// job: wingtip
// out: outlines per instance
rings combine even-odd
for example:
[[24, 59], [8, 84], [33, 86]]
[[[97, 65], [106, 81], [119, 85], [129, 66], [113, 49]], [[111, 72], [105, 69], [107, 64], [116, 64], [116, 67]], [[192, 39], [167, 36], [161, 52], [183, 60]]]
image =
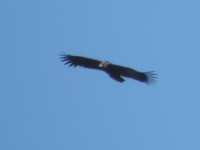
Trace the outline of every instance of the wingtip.
[[71, 55], [65, 54], [60, 54], [60, 59], [63, 61], [68, 60], [70, 56]]
[[64, 62], [64, 65], [68, 65], [69, 67], [73, 67], [71, 66], [75, 67], [78, 65], [74, 64], [71, 57], [72, 57], [72, 55], [66, 54], [60, 54], [61, 63], [62, 62]]
[[158, 75], [159, 74], [155, 73], [155, 71], [150, 71], [145, 73], [147, 77], [147, 80], [144, 82], [149, 85], [154, 85], [155, 84], [157, 80], [155, 80], [159, 77], [157, 77]]

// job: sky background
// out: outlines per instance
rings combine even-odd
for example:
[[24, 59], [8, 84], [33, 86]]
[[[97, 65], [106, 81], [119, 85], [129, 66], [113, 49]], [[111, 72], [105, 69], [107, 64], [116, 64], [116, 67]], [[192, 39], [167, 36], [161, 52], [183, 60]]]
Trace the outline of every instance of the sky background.
[[[199, 67], [200, 61], [200, 0], [169, 0], [165, 1], [155, 0], [122, 0], [36, 0], [32, 1], [22, 0], [0, 0], [0, 150], [7, 150], [129, 150], [200, 150], [200, 71]], [[59, 57], [62, 53], [85, 56], [103, 60], [108, 60], [114, 63], [131, 67], [140, 71], [156, 71], [158, 78], [154, 87], [129, 79], [123, 83], [119, 83], [109, 78], [107, 74], [98, 71], [81, 68], [69, 68], [59, 61]]]

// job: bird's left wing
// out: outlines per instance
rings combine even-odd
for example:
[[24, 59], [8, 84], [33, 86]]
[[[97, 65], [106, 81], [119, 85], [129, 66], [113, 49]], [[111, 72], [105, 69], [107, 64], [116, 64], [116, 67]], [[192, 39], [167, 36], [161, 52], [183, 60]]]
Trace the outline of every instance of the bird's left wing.
[[65, 65], [69, 64], [70, 68], [72, 66], [76, 67], [77, 66], [93, 69], [102, 69], [99, 66], [99, 65], [101, 62], [101, 61], [93, 59], [80, 56], [76, 56], [68, 55], [63, 54], [62, 56], [61, 54], [61, 61], [65, 62]]

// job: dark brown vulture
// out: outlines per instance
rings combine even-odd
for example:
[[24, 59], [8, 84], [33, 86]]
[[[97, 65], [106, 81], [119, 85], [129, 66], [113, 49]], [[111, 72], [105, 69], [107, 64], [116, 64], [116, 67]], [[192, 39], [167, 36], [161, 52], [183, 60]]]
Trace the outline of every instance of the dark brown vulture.
[[143, 82], [147, 84], [154, 83], [156, 78], [156, 73], [155, 75], [154, 71], [146, 72], [139, 72], [135, 70], [130, 68], [117, 65], [111, 63], [107, 61], [101, 61], [93, 59], [80, 56], [76, 56], [68, 55], [63, 54], [62, 56], [61, 54], [61, 61], [65, 62], [65, 65], [69, 64], [69, 66], [77, 67], [78, 66], [87, 68], [91, 69], [95, 69], [105, 71], [110, 77], [119, 82], [123, 82], [126, 80], [121, 77], [126, 77], [130, 78]]

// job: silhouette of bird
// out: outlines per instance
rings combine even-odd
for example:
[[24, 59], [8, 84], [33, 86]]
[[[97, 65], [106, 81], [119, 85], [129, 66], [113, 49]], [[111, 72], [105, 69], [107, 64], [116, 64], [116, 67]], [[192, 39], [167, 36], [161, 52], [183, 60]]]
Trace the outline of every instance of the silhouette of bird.
[[69, 65], [71, 68], [71, 66], [76, 67], [78, 66], [87, 68], [91, 69], [95, 69], [100, 70], [105, 72], [113, 79], [119, 82], [124, 82], [125, 80], [123, 77], [131, 78], [144, 83], [149, 84], [154, 83], [156, 79], [156, 75], [154, 71], [145, 72], [141, 72], [137, 71], [136, 70], [131, 68], [113, 64], [108, 61], [101, 61], [94, 59], [81, 56], [77, 56], [69, 55], [62, 54], [60, 58], [62, 62], [65, 62], [65, 65]]

